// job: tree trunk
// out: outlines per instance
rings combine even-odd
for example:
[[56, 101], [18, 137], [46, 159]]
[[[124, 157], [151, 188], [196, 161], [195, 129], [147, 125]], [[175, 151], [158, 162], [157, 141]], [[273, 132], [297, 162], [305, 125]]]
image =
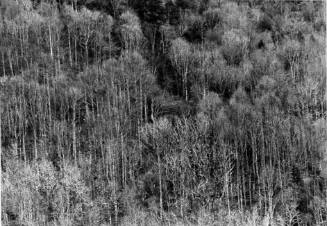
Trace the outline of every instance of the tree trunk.
[[74, 99], [73, 106], [73, 111], [72, 128], [73, 144], [72, 143], [73, 148], [74, 162], [76, 166], [77, 164], [77, 156], [76, 139], [76, 122], [75, 124], [76, 120], [76, 102]]

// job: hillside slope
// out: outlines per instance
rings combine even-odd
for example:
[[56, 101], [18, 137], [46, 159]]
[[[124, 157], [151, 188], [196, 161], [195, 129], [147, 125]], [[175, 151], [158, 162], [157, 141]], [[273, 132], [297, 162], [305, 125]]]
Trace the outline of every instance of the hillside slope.
[[1, 223], [6, 225], [323, 225], [327, 223], [327, 192], [326, 57], [326, 33], [325, 6], [323, 1], [201, 0], [62, 0], [58, 1], [26, 0], [2, 0], [0, 4], [0, 100], [1, 124]]

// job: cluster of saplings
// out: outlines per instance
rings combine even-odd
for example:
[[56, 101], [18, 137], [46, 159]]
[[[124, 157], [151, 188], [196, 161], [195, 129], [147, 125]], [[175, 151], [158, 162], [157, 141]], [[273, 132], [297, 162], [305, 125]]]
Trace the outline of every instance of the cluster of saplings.
[[2, 173], [1, 220], [4, 225], [322, 225], [327, 223], [326, 80], [325, 44], [326, 28], [323, 2], [314, 1], [212, 0], [59, 0], [1, 0], [0, 5], [0, 59], [1, 167]]

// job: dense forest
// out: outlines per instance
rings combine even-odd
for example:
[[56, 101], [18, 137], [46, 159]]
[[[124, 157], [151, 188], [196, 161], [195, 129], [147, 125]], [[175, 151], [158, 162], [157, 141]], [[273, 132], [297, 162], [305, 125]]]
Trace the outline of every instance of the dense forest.
[[327, 204], [326, 43], [325, 3], [321, 1], [238, 0], [0, 0], [0, 79], [1, 219], [2, 225], [21, 226], [50, 225], [141, 225], [215, 225], [256, 226], [327, 225]]

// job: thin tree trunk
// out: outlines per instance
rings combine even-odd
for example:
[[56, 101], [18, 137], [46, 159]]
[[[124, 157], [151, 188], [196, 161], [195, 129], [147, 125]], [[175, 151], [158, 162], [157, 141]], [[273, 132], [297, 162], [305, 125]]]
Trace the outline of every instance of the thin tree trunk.
[[58, 41], [57, 46], [57, 59], [58, 57], [57, 62], [57, 66], [58, 68], [57, 73], [60, 73], [61, 69], [61, 64], [60, 60], [61, 61], [60, 46], [60, 32], [58, 28], [59, 27], [56, 27], [57, 31], [57, 43]]
[[71, 36], [69, 28], [68, 30], [68, 38], [69, 52], [69, 60], [70, 66], [71, 68], [73, 63], [72, 59], [72, 55], [71, 42]]
[[50, 54], [52, 61], [53, 59], [53, 49], [52, 36], [50, 22], [48, 25], [49, 39]]
[[11, 72], [11, 75], [14, 76], [13, 66], [11, 56], [11, 51], [9, 50], [8, 49], [7, 53], [9, 64]]
[[6, 76], [5, 64], [4, 53], [3, 51], [2, 53], [2, 64], [3, 72], [3, 76]]
[[77, 51], [77, 43], [76, 36], [74, 36], [74, 48], [75, 62], [76, 68], [78, 66]]
[[34, 157], [36, 161], [38, 157], [37, 144], [37, 140], [36, 129], [35, 127], [33, 131], [34, 139]]
[[160, 218], [162, 218], [163, 204], [163, 199], [162, 184], [162, 180], [161, 165], [160, 155], [159, 154], [157, 150], [157, 157], [158, 165], [159, 171], [158, 169], [159, 179], [159, 198], [160, 202], [159, 200], [160, 206]]
[[[2, 100], [0, 100], [0, 161], [2, 166], [2, 140], [1, 137], [2, 139], [2, 117], [3, 107]], [[0, 178], [4, 178], [2, 176], [2, 168], [0, 171]], [[0, 202], [0, 210], [2, 210], [2, 202]], [[2, 219], [2, 211], [0, 211], [0, 219]], [[2, 181], [1, 179], [0, 185], [2, 188]]]
[[74, 99], [73, 106], [73, 111], [72, 128], [73, 144], [72, 143], [73, 148], [74, 162], [76, 166], [77, 164], [77, 156], [76, 139], [76, 123], [75, 125], [76, 119], [76, 102]]

